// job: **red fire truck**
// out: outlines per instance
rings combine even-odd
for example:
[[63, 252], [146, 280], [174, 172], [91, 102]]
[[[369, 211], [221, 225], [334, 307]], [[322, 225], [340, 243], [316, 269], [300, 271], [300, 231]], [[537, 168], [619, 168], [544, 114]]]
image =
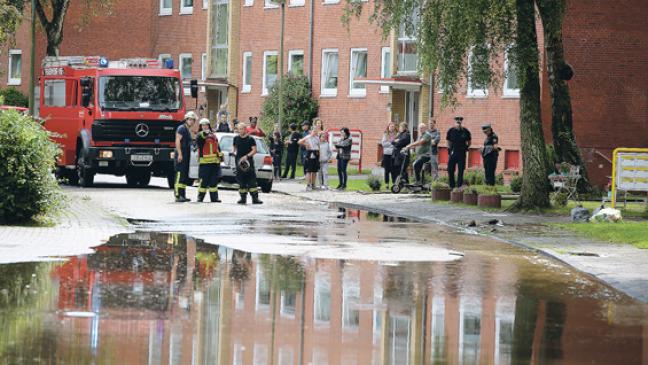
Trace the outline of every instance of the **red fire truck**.
[[57, 176], [65, 178], [71, 183], [87, 187], [93, 184], [95, 174], [111, 174], [125, 177], [130, 186], [147, 186], [152, 176], [167, 177], [170, 188], [173, 183], [173, 164], [176, 128], [181, 123], [186, 109], [181, 74], [172, 64], [162, 65], [158, 60], [141, 58], [112, 61], [99, 57], [72, 56], [68, 57], [48, 57], [43, 60], [40, 82], [40, 116], [45, 122], [45, 128], [53, 133], [53, 139], [62, 147], [62, 153], [57, 162]]

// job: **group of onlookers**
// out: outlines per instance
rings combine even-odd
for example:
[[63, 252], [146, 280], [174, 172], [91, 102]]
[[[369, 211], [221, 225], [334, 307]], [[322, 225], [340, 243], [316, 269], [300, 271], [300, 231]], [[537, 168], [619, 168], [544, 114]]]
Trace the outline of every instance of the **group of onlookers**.
[[[438, 157], [441, 135], [434, 118], [429, 118], [429, 126], [422, 122], [418, 127], [418, 139], [413, 143], [407, 123], [400, 123], [397, 131], [395, 123], [389, 123], [384, 133], [381, 143], [383, 151], [382, 167], [384, 168], [384, 181], [389, 186], [391, 180], [392, 185], [399, 175], [404, 183], [409, 183], [407, 168], [410, 162], [410, 150], [415, 148], [416, 159], [413, 164], [415, 179], [415, 185], [423, 185], [422, 173], [424, 166], [429, 165], [432, 180], [438, 180]], [[448, 180], [451, 188], [462, 187], [464, 182], [463, 177], [466, 165], [466, 156], [471, 144], [471, 132], [463, 126], [463, 117], [457, 115], [455, 119], [455, 125], [447, 131], [446, 138], [448, 153]], [[493, 131], [491, 124], [483, 124], [482, 129], [486, 137], [483, 146], [480, 150], [485, 171], [485, 180], [487, 185], [495, 185], [495, 173], [499, 152], [498, 137]], [[455, 170], [457, 175], [455, 180]]]

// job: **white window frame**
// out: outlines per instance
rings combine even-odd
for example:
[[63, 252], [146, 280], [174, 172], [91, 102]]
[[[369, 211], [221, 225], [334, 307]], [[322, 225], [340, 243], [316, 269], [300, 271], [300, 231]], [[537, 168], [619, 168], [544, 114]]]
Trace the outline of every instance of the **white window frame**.
[[[266, 76], [267, 60], [268, 56], [277, 56], [277, 62], [279, 62], [278, 53], [277, 51], [265, 51], [263, 55], [263, 60], [262, 81], [262, 96], [267, 96], [269, 92], [269, 91], [266, 84]], [[277, 78], [281, 77], [279, 76], [281, 75], [277, 74]]]
[[209, 6], [209, 0], [202, 0], [202, 5], [203, 3], [202, 8], [203, 10], [207, 10]]
[[[252, 88], [251, 81], [252, 83], [252, 77], [250, 77], [250, 83], [246, 85], [246, 75], [248, 71], [247, 68], [247, 58], [252, 58], [252, 52], [248, 51], [243, 53], [243, 58], [242, 56], [243, 61], [242, 70], [242, 80], [241, 85], [242, 83], [241, 93], [250, 93]], [[253, 58], [252, 61], [253, 63]]]
[[201, 56], [201, 80], [206, 80], [208, 72], [207, 74], [208, 59], [207, 54], [207, 53], [202, 53]]
[[503, 93], [503, 97], [508, 98], [519, 98], [520, 96], [520, 90], [519, 88], [515, 89], [508, 88], [507, 85], [508, 81], [509, 65], [509, 54], [507, 50], [504, 55], [504, 76]]
[[[392, 60], [391, 53], [391, 47], [381, 47], [381, 79], [391, 78], [392, 69], [391, 58]], [[390, 87], [385, 85], [381, 85], [379, 89], [379, 93], [390, 93]], [[384, 72], [385, 68], [385, 64], [389, 65], [390, 74], [386, 75]], [[387, 53], [389, 55], [387, 58]]]
[[289, 3], [289, 7], [301, 7], [305, 6], [305, 0], [290, 0]]
[[[22, 58], [22, 50], [18, 49], [10, 49], [8, 53], [8, 62], [7, 60], [8, 68], [8, 80], [7, 85], [17, 86], [22, 84], [22, 73], [23, 75], [22, 68], [23, 61]], [[16, 78], [12, 78], [12, 56], [15, 55], [20, 55], [21, 61], [21, 76]]]
[[[288, 54], [288, 72], [290, 73], [292, 70], [293, 62], [292, 57], [295, 55], [299, 55], [304, 56], [304, 51], [302, 50], [290, 50]], [[305, 62], [304, 62], [302, 66], [303, 69], [305, 65]], [[303, 72], [306, 70], [302, 69]], [[305, 61], [305, 58], [303, 60]]]
[[[193, 55], [190, 53], [180, 53], [179, 56], [178, 68], [180, 71], [183, 82], [184, 84], [184, 80], [190, 80], [193, 75]], [[184, 60], [188, 58], [192, 58], [192, 74], [187, 78], [182, 75], [182, 71], [184, 67]], [[187, 95], [191, 95], [191, 88], [186, 86], [184, 88], [184, 94]]]
[[172, 11], [173, 3], [171, 0], [171, 6], [167, 8], [162, 4], [164, 4], [164, 0], [159, 0], [159, 16], [167, 16], [172, 15]]
[[471, 84], [472, 64], [472, 60], [473, 54], [472, 49], [468, 55], [468, 62], [467, 85], [467, 97], [476, 99], [481, 98], [488, 98], [488, 88], [478, 89], [473, 89]]
[[191, 7], [187, 6], [184, 6], [184, 1], [186, 0], [180, 0], [180, 15], [186, 15], [193, 14], [194, 6], [195, 5], [194, 3]]
[[275, 9], [279, 8], [279, 4], [274, 2], [275, 1], [269, 0], [264, 0], [264, 9]]
[[247, 7], [252, 7], [254, 4], [254, 0], [244, 0], [244, 5], [242, 6]]
[[[340, 60], [339, 51], [337, 48], [326, 48], [322, 50], [321, 68], [320, 83], [321, 83], [320, 88], [320, 92], [321, 96], [328, 97], [337, 97], [337, 92], [339, 86], [339, 74], [340, 76], [339, 68]], [[327, 58], [324, 56], [328, 53], [337, 53], [338, 57], [338, 81], [337, 85], [338, 87], [334, 88], [325, 88], [326, 81], [325, 72], [327, 68], [324, 63]]]
[[327, 5], [332, 4], [339, 4], [340, 2], [340, 0], [323, 0], [323, 4]]
[[[365, 52], [367, 55], [367, 74], [368, 72], [368, 48], [353, 48], [350, 50], [349, 77], [349, 97], [366, 97], [366, 83], [364, 88], [355, 88], [354, 79], [355, 70], [354, 69], [354, 53], [358, 53]], [[365, 74], [365, 78], [367, 77]], [[338, 60], [339, 63], [339, 57]]]

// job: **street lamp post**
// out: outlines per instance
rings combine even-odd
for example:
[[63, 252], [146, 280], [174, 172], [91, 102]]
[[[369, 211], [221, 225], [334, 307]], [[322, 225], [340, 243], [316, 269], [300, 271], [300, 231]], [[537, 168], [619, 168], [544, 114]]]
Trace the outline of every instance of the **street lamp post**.
[[35, 108], [35, 45], [35, 14], [36, 0], [31, 0], [31, 12], [30, 16], [31, 20], [31, 39], [30, 60], [30, 64], [29, 101], [29, 105], [30, 115], [34, 116]]
[[278, 84], [279, 88], [278, 115], [278, 123], [281, 129], [283, 118], [283, 84], [282, 80], [283, 76], [284, 54], [284, 36], [285, 14], [285, 0], [280, 1], [281, 10], [280, 49], [279, 61]]

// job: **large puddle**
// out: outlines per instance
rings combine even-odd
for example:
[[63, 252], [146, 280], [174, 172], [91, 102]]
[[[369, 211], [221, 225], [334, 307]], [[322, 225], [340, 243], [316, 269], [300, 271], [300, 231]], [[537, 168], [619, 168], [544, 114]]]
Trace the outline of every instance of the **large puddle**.
[[[215, 225], [201, 234], [210, 244], [186, 235], [148, 231], [114, 236], [90, 255], [68, 258], [64, 261], [0, 265], [0, 364], [327, 364], [648, 364], [648, 319], [646, 307], [593, 280], [543, 257], [480, 237], [446, 232], [444, 228], [373, 215], [345, 212], [344, 216], [319, 224], [295, 221], [271, 222], [239, 222], [232, 227]], [[283, 249], [292, 256], [275, 255]]]

